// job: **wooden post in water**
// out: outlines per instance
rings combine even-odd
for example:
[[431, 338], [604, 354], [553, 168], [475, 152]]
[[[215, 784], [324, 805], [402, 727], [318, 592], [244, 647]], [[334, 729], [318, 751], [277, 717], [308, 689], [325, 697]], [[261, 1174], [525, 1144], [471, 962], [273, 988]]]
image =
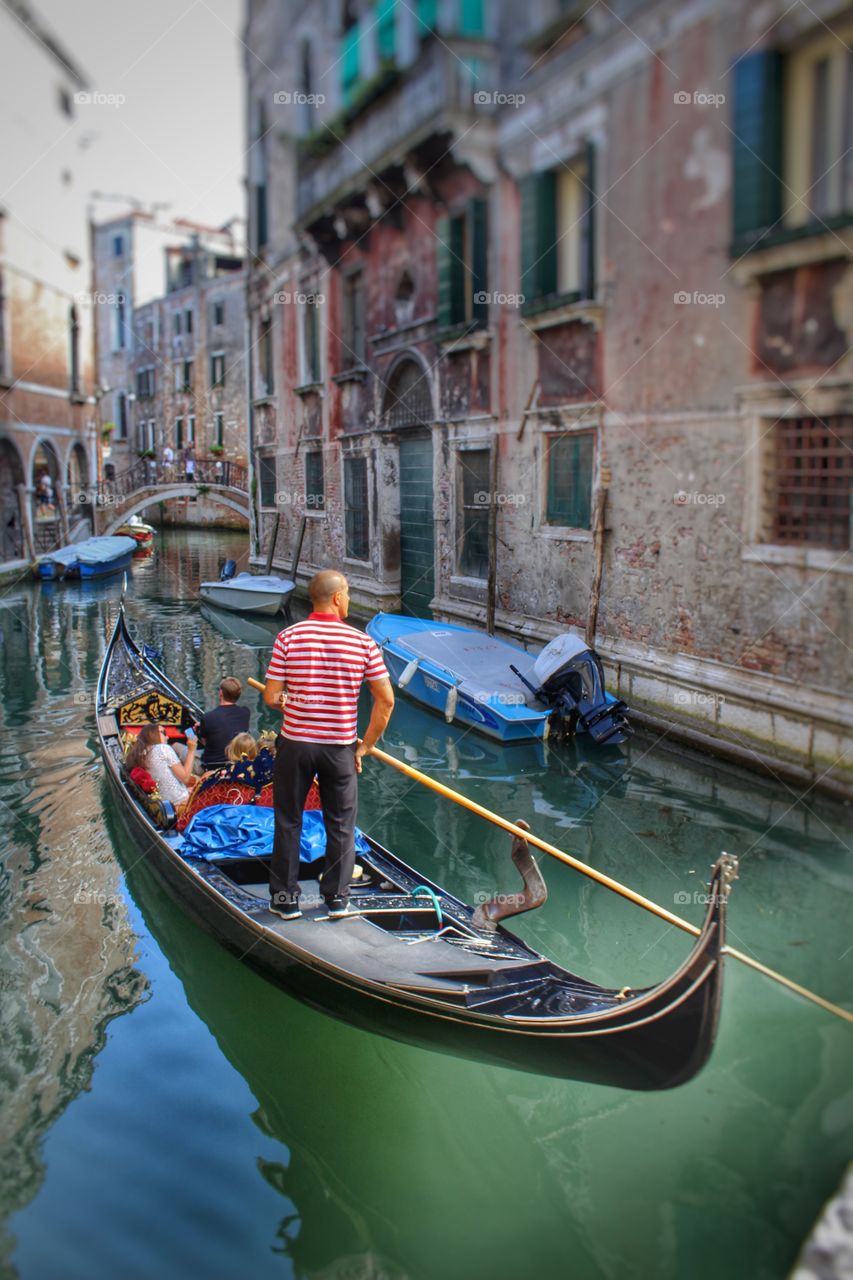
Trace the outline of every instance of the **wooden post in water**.
[[276, 511], [272, 532], [268, 548], [265, 569], [265, 573], [268, 577], [271, 573], [278, 535], [280, 519], [280, 512]]
[[603, 480], [596, 492], [594, 507], [593, 526], [593, 541], [594, 563], [592, 586], [585, 637], [588, 647], [594, 648], [603, 572], [605, 517], [608, 489]]
[[303, 515], [301, 519], [298, 536], [296, 541], [290, 575], [291, 580], [296, 583], [296, 573], [301, 554], [307, 523], [307, 517]]
[[488, 516], [488, 566], [486, 622], [487, 632], [490, 636], [494, 634], [495, 622], [496, 592], [497, 517], [497, 493], [499, 440], [496, 432], [490, 457], [490, 475], [489, 484], [490, 488]]

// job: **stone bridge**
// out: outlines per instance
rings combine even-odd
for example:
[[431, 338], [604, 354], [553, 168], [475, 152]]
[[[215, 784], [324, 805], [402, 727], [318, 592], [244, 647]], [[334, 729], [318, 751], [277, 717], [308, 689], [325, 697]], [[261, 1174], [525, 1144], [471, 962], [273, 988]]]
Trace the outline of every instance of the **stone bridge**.
[[152, 459], [141, 458], [128, 469], [98, 484], [95, 496], [95, 532], [106, 535], [112, 534], [131, 517], [154, 503], [182, 497], [204, 497], [236, 512], [249, 521], [250, 515], [247, 465], [233, 461], [205, 459], [196, 462], [193, 477], [188, 479], [183, 464], [167, 466]]

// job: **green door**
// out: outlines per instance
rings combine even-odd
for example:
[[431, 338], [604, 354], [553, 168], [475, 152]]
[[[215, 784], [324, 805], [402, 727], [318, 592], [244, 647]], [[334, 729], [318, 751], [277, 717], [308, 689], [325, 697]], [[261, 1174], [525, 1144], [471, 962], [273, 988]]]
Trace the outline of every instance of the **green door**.
[[401, 602], [402, 613], [412, 616], [430, 617], [429, 604], [434, 594], [434, 568], [433, 451], [431, 435], [418, 434], [401, 438], [399, 448]]

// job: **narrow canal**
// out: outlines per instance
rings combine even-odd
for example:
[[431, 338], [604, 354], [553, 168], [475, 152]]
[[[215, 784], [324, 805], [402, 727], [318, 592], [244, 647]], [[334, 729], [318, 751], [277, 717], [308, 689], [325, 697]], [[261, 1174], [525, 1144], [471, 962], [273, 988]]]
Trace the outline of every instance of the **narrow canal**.
[[[732, 960], [727, 965], [721, 1025], [712, 1061], [694, 1082], [667, 1093], [646, 1095], [522, 1074], [399, 1044], [331, 1020], [274, 989], [225, 952], [170, 903], [146, 868], [144, 850], [130, 846], [106, 788], [94, 733], [93, 692], [120, 585], [41, 587], [28, 583], [0, 590], [0, 831], [2, 835], [3, 1005], [0, 1271], [27, 1280], [327, 1277], [372, 1280], [538, 1277], [775, 1280], [786, 1275], [824, 1200], [835, 1190], [852, 1149], [851, 1029]], [[536, 833], [698, 923], [708, 866], [723, 848], [743, 860], [730, 909], [731, 943], [835, 1001], [850, 999], [853, 876], [848, 809], [683, 753], [665, 740], [638, 739], [612, 758], [582, 747], [504, 749], [428, 715], [401, 698], [385, 740], [388, 749], [509, 818], [525, 817]], [[160, 539], [156, 558], [133, 567], [128, 613], [138, 638], [161, 650], [167, 675], [210, 706], [221, 674], [262, 677], [276, 626], [199, 610], [196, 585], [244, 545], [237, 535], [173, 533]], [[639, 987], [669, 974], [689, 950], [689, 938], [567, 868], [548, 861], [549, 902], [516, 926], [530, 943], [598, 982]], [[464, 898], [517, 886], [507, 836], [372, 760], [362, 778], [360, 825]], [[275, 722], [249, 691], [255, 729]]]

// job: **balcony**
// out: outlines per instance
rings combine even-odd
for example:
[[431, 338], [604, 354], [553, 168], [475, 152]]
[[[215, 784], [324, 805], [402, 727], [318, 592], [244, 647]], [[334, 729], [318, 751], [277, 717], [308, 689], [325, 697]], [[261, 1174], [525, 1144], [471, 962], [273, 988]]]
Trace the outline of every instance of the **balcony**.
[[362, 205], [365, 219], [382, 213], [377, 205], [390, 195], [381, 182], [371, 201], [372, 174], [383, 176], [390, 168], [399, 170], [400, 195], [415, 184], [454, 142], [453, 155], [456, 162], [470, 165], [485, 182], [494, 179], [494, 86], [497, 76], [495, 46], [479, 39], [426, 39], [416, 62], [404, 69], [389, 68], [364, 86], [349, 108], [302, 142], [297, 185], [297, 216], [301, 226], [309, 227], [325, 218], [331, 220], [355, 200]]

